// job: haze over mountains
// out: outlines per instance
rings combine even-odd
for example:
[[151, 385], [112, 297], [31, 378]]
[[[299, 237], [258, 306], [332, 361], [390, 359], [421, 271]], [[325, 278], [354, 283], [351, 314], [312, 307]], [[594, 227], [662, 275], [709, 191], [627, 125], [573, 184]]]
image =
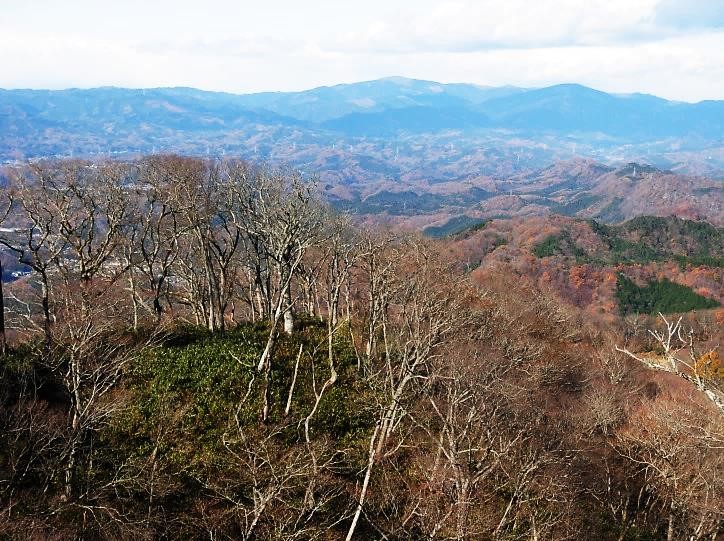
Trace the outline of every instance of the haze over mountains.
[[84, 90], [0, 90], [0, 159], [7, 162], [29, 158], [59, 156], [127, 156], [165, 152], [198, 155], [232, 155], [255, 161], [289, 164], [321, 179], [325, 193], [337, 207], [372, 216], [385, 215], [397, 223], [409, 220], [414, 227], [442, 226], [448, 218], [466, 223], [468, 219], [557, 213], [615, 222], [646, 213], [708, 219], [721, 224], [724, 169], [724, 101], [674, 102], [644, 94], [614, 95], [571, 83], [536, 89], [448, 84], [394, 77], [372, 81], [302, 91], [238, 95], [185, 88], [129, 89], [107, 87]]
[[724, 541], [724, 0], [375, 0], [335, 2], [200, 0], [46, 1], [3, 0], [0, 12], [0, 541], [307, 540], [576, 541]]
[[484, 87], [467, 84], [445, 84], [394, 77], [374, 81], [318, 88], [302, 92], [238, 95], [183, 88], [136, 89], [104, 88], [54, 91], [38, 90], [0, 90], [0, 158], [4, 160], [67, 153], [83, 154], [112, 152], [183, 151], [237, 152], [249, 143], [256, 152], [272, 156], [290, 144], [313, 145], [356, 144], [360, 138], [383, 139], [454, 132], [461, 143], [483, 137], [509, 142], [515, 136], [546, 142], [551, 148], [568, 148], [577, 141], [579, 153], [615, 158], [622, 146], [628, 146], [630, 154], [648, 153], [665, 166], [667, 152], [713, 150], [703, 160], [706, 169], [715, 171], [724, 168], [721, 150], [724, 133], [724, 101], [674, 102], [644, 94], [613, 95], [571, 83], [536, 89], [509, 87]]

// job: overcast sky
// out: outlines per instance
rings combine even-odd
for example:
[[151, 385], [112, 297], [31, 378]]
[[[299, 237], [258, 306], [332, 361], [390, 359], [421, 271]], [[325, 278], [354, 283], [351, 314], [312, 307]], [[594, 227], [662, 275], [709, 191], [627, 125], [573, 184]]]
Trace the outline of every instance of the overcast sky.
[[0, 0], [0, 87], [68, 88], [110, 85], [134, 87], [183, 86], [234, 92], [290, 90], [397, 75], [446, 82], [469, 82], [488, 85], [540, 86], [573, 81], [611, 92], [645, 92], [679, 100], [724, 99], [724, 0], [254, 0]]

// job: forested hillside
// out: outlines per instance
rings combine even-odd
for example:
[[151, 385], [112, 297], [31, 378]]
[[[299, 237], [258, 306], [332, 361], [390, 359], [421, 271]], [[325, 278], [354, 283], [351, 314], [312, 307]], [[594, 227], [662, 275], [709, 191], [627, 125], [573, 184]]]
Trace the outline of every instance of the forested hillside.
[[[724, 528], [724, 422], [724, 370], [720, 357], [724, 312], [713, 307], [682, 315], [620, 317], [617, 309], [592, 311], [582, 299], [598, 295], [585, 280], [554, 281], [553, 274], [600, 273], [614, 298], [617, 270], [636, 280], [646, 273], [721, 274], [721, 266], [702, 267], [722, 258], [721, 230], [702, 223], [644, 218], [618, 226], [562, 217], [458, 223], [443, 240], [358, 223], [325, 203], [320, 188], [300, 173], [237, 161], [155, 156], [129, 162], [54, 161], [26, 164], [10, 172], [0, 205], [2, 260], [21, 271], [3, 284], [4, 318], [0, 364], [0, 539], [241, 539], [674, 540], [716, 540]], [[716, 303], [722, 290], [704, 295]]]
[[[442, 246], [475, 283], [484, 284], [497, 275], [513, 273], [521, 283], [549, 292], [565, 304], [579, 308], [594, 320], [618, 321], [625, 314], [641, 314], [674, 313], [719, 306], [724, 300], [723, 231], [707, 222], [642, 216], [618, 225], [607, 225], [592, 221], [559, 216], [521, 219], [496, 219], [477, 224], [440, 241]], [[634, 286], [644, 292], [633, 305], [629, 302], [636, 295], [620, 295], [624, 283], [629, 284], [628, 291], [634, 293]], [[658, 303], [666, 296], [671, 302]]]

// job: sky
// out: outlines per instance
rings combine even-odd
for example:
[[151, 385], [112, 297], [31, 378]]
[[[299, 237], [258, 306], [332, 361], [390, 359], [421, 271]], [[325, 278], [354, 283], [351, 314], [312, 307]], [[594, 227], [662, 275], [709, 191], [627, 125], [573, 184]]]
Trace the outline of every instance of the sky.
[[134, 87], [185, 86], [238, 93], [294, 90], [394, 76], [401, 76], [445, 82], [465, 82], [495, 86], [510, 84], [531, 88], [572, 81], [610, 92], [643, 92], [683, 101], [724, 98], [724, 0], [256, 0], [0, 0], [0, 88]]

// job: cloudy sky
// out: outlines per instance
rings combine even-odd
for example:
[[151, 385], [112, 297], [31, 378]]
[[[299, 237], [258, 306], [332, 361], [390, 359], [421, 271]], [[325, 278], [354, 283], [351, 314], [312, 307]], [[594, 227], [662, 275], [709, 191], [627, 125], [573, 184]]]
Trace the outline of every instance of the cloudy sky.
[[186, 86], [234, 92], [290, 90], [397, 75], [447, 82], [469, 82], [487, 85], [539, 86], [573, 81], [611, 92], [647, 92], [678, 100], [724, 99], [724, 0], [254, 0], [0, 0], [0, 88], [60, 88], [110, 85], [135, 87]]

